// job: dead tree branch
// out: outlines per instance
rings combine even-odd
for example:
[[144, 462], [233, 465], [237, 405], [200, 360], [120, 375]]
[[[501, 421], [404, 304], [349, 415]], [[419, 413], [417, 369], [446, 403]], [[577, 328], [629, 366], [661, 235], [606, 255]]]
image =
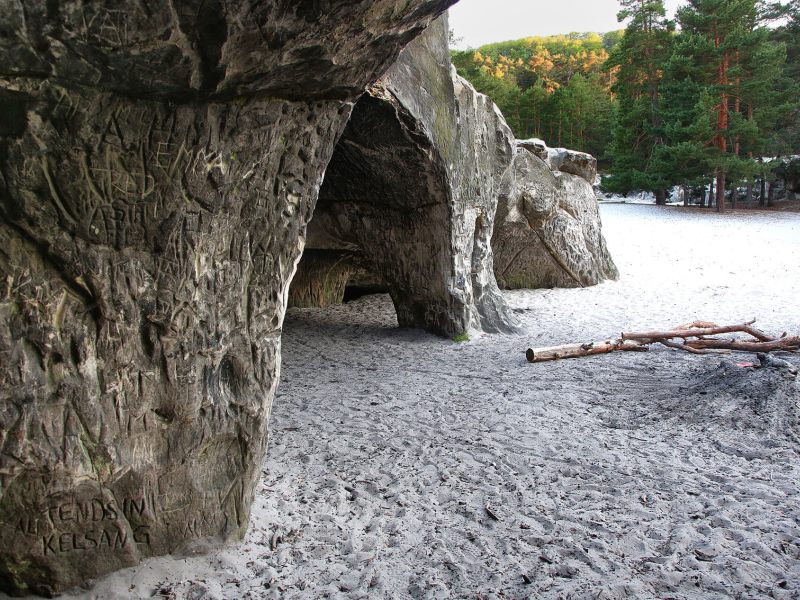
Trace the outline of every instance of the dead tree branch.
[[[711, 324], [713, 326], [698, 328], [681, 328], [671, 331], [658, 331], [639, 333], [622, 333], [622, 340], [634, 340], [638, 341], [667, 339], [701, 337], [717, 335], [729, 333], [744, 333], [749, 335], [760, 341], [767, 342], [776, 339], [769, 336], [764, 332], [752, 327], [754, 320], [747, 323], [736, 325], [722, 327]], [[710, 325], [707, 323], [701, 323], [704, 325]]]
[[724, 349], [736, 351], [751, 352], [797, 351], [800, 347], [800, 337], [787, 337], [779, 339], [760, 342], [754, 342], [735, 340], [704, 339], [691, 341], [687, 341], [685, 345], [696, 350], [711, 349]]
[[[778, 351], [794, 352], [800, 350], [800, 336], [788, 337], [785, 333], [780, 337], [772, 337], [753, 326], [754, 320], [740, 325], [721, 326], [707, 322], [696, 322], [680, 326], [672, 330], [635, 333], [622, 333], [619, 339], [583, 344], [571, 344], [526, 350], [527, 361], [534, 363], [570, 358], [576, 358], [622, 351], [647, 351], [650, 345], [658, 343], [670, 348], [697, 354], [729, 353], [733, 351], [768, 353]], [[749, 335], [753, 340], [742, 340], [731, 338], [716, 338], [711, 336], [738, 333]]]

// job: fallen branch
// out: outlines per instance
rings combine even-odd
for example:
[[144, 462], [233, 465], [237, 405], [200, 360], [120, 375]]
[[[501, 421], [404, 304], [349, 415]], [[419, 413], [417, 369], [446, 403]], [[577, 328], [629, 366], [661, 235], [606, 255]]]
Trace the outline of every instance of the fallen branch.
[[775, 339], [757, 329], [752, 327], [754, 320], [744, 324], [720, 327], [712, 324], [704, 323], [702, 325], [714, 325], [710, 327], [696, 328], [682, 328], [672, 331], [658, 331], [639, 333], [622, 333], [622, 340], [634, 340], [638, 341], [683, 338], [700, 337], [710, 336], [728, 333], [745, 333], [764, 343]]
[[736, 351], [753, 352], [796, 351], [800, 348], [800, 337], [786, 337], [775, 340], [756, 342], [734, 340], [704, 339], [689, 341], [685, 342], [685, 346], [696, 350], [713, 349], [724, 349]]
[[695, 354], [701, 355], [725, 353], [730, 353], [730, 350], [724, 350], [702, 349], [692, 347], [691, 345], [683, 344], [664, 339], [657, 342], [669, 348], [683, 350]]
[[[706, 322], [696, 322], [681, 326], [673, 330], [636, 333], [622, 333], [619, 339], [583, 344], [573, 344], [535, 349], [529, 348], [526, 353], [527, 361], [534, 363], [570, 358], [576, 358], [622, 351], [647, 351], [650, 345], [658, 343], [670, 348], [697, 354], [728, 353], [736, 351], [768, 353], [778, 351], [787, 351], [794, 352], [800, 350], [800, 336], [787, 337], [785, 333], [780, 338], [775, 338], [752, 326], [755, 321], [737, 325], [721, 326]], [[715, 338], [710, 336], [730, 333], [742, 333], [751, 336], [754, 340], [740, 340], [728, 338]], [[682, 343], [673, 340], [683, 340]]]

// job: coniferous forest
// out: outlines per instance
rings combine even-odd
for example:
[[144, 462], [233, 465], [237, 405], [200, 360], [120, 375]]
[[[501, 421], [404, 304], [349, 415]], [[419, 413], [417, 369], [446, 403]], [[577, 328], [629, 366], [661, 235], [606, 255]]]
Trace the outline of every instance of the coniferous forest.
[[579, 33], [546, 37], [532, 37], [451, 53], [458, 72], [497, 103], [518, 138], [539, 137], [552, 146], [564, 146], [588, 152], [598, 157], [604, 172], [603, 190], [612, 193], [650, 192], [663, 204], [670, 190], [678, 190], [685, 200], [722, 210], [727, 206], [773, 204], [777, 182], [797, 181], [800, 161], [790, 161], [786, 158], [800, 153], [800, 0], [769, 2], [761, 0], [687, 0], [669, 20], [662, 0], [620, 0], [619, 20], [624, 29], [603, 34]]

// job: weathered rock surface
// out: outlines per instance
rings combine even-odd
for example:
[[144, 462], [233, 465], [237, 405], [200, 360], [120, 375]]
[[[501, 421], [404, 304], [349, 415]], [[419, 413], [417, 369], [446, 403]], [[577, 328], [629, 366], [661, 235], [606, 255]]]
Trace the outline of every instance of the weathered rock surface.
[[[403, 46], [421, 32], [452, 0], [271, 1], [239, 0], [123, 0], [85, 1], [0, 0], [0, 279], [4, 286], [0, 310], [0, 587], [6, 592], [52, 594], [151, 555], [189, 550], [237, 536], [246, 529], [254, 485], [266, 444], [267, 422], [278, 376], [281, 330], [290, 279], [299, 258], [324, 171], [358, 94], [392, 63]], [[400, 244], [405, 224], [394, 229]]]
[[[608, 251], [602, 233], [597, 201], [590, 181], [594, 181], [596, 162], [590, 155], [560, 149], [552, 152], [539, 140], [518, 141], [513, 166], [503, 179], [492, 244], [494, 251], [494, 266], [497, 280], [502, 287], [509, 289], [591, 286], [619, 275]], [[557, 165], [570, 171], [560, 171], [550, 165]]]
[[455, 74], [451, 66], [447, 42], [447, 22], [443, 16], [405, 50], [386, 75], [357, 104], [328, 167], [315, 214], [308, 231], [308, 248], [351, 251], [387, 286], [393, 300], [401, 326], [421, 327], [449, 337], [471, 329], [496, 332], [513, 330], [514, 325], [494, 278], [490, 245], [499, 184], [510, 167], [514, 151], [513, 136], [495, 105]]
[[590, 154], [563, 148], [549, 148], [542, 139], [533, 138], [526, 140], [517, 140], [517, 146], [530, 152], [544, 161], [552, 170], [579, 176], [594, 186], [597, 176], [597, 159]]
[[[368, 287], [390, 291], [401, 325], [420, 326], [447, 336], [472, 328], [494, 331], [513, 330], [513, 322], [496, 287], [519, 288], [590, 286], [618, 275], [602, 237], [599, 213], [592, 187], [597, 175], [597, 161], [592, 155], [562, 148], [554, 149], [537, 139], [515, 141], [498, 108], [450, 69], [444, 18], [406, 48], [390, 71], [359, 101], [332, 158], [308, 234], [308, 248], [331, 253], [329, 261], [337, 262], [342, 251], [353, 256], [352, 273], [357, 272], [356, 262], [373, 274]], [[321, 288], [335, 294], [319, 298], [323, 306], [343, 297], [342, 274], [300, 263], [302, 271], [315, 274], [295, 281], [296, 296], [314, 299]], [[308, 259], [319, 262], [319, 253]]]

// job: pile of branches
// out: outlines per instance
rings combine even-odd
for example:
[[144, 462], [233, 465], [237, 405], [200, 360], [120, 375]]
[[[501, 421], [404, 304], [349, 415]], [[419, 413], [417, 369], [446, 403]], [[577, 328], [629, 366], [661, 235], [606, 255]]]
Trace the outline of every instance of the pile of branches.
[[[620, 351], [647, 351], [650, 345], [657, 344], [695, 354], [729, 353], [735, 351], [766, 353], [781, 351], [795, 352], [800, 350], [800, 336], [789, 337], [785, 332], [779, 337], [773, 337], [754, 327], [755, 320], [740, 325], [722, 326], [707, 322], [695, 322], [679, 326], [672, 330], [635, 333], [622, 333], [620, 338], [598, 342], [579, 344], [573, 344], [544, 348], [528, 349], [526, 355], [529, 362], [533, 363], [589, 356]], [[725, 334], [745, 334], [751, 339], [742, 339], [731, 337], [722, 338], [716, 337]]]

